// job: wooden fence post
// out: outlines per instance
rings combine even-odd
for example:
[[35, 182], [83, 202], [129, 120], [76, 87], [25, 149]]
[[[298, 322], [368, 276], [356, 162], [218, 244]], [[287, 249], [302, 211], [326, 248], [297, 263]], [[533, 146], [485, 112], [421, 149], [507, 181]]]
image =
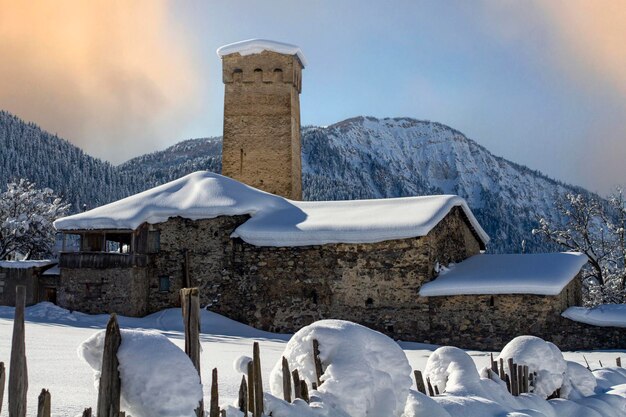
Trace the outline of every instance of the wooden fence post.
[[0, 362], [0, 414], [2, 410], [4, 393], [6, 377], [6, 372], [4, 362]]
[[191, 360], [199, 375], [200, 375], [200, 342], [199, 338], [200, 328], [200, 313], [199, 292], [198, 288], [185, 288], [180, 290], [182, 311], [185, 333], [185, 352]]
[[[201, 379], [200, 362], [200, 354], [201, 350], [200, 341], [200, 313], [199, 288], [184, 288], [180, 290], [181, 307], [183, 318], [183, 325], [185, 333], [185, 352], [188, 356], [196, 369]], [[202, 398], [195, 412], [197, 416], [204, 416], [204, 404]]]
[[421, 393], [426, 395], [426, 389], [421, 371], [415, 369], [414, 374], [414, 378], [415, 376], [417, 390]]
[[248, 392], [246, 378], [245, 376], [242, 376], [242, 380], [240, 385], [238, 402], [239, 410], [243, 413], [244, 417], [247, 417], [248, 411]]
[[302, 399], [301, 389], [301, 385], [299, 375], [299, 373], [297, 369], [296, 369], [292, 371], [292, 375], [294, 387], [294, 399], [297, 398]]
[[291, 403], [291, 375], [287, 359], [283, 355], [282, 360], [282, 365], [283, 387], [283, 396], [285, 401]]
[[209, 409], [209, 417], [219, 417], [219, 402], [218, 379], [218, 371], [216, 367], [212, 370], [211, 393]]
[[621, 361], [621, 357], [617, 357], [616, 360], [616, 365], [617, 367], [621, 367], [622, 366]]
[[51, 417], [51, 396], [48, 390], [44, 389], [43, 388], [38, 398], [38, 406], [37, 417]]
[[120, 412], [121, 381], [118, 369], [119, 365], [117, 354], [121, 341], [121, 334], [115, 312], [110, 317], [106, 330], [102, 364], [98, 394], [97, 413], [97, 417], [108, 417], [117, 416]]
[[256, 417], [261, 417], [264, 411], [264, 406], [262, 376], [260, 357], [260, 350], [258, 342], [254, 342], [253, 347], [253, 356], [254, 376], [254, 380], [255, 388], [254, 386], [255, 402], [255, 413]]
[[313, 340], [313, 350], [314, 362], [316, 374], [316, 380], [318, 388], [322, 384], [321, 377], [323, 372], [322, 367], [321, 361], [319, 357], [320, 353], [319, 348], [319, 344], [318, 340], [314, 339]]
[[26, 355], [25, 350], [25, 330], [24, 317], [26, 290], [26, 286], [16, 286], [16, 302], [12, 341], [9, 378], [8, 403], [9, 417], [26, 417], [28, 381]]
[[83, 412], [82, 417], [92, 417], [92, 408], [86, 408]]

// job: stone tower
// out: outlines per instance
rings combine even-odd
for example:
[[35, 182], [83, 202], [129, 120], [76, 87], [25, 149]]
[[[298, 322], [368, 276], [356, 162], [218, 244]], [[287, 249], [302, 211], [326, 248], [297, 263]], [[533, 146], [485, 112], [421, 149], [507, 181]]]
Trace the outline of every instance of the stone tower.
[[297, 46], [262, 40], [250, 40], [220, 47], [217, 52], [222, 59], [223, 79], [225, 86], [222, 165], [222, 174], [268, 192], [301, 201], [302, 193], [300, 117], [299, 95], [301, 91], [301, 76], [306, 60]]

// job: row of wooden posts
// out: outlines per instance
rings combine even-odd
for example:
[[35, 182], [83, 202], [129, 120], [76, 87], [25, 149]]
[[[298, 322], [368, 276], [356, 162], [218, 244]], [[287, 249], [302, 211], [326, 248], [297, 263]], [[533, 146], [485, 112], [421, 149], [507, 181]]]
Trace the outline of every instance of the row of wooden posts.
[[[8, 397], [9, 417], [26, 417], [26, 396], [28, 388], [28, 378], [25, 348], [25, 327], [24, 320], [26, 291], [24, 286], [18, 286], [16, 290], [16, 303], [11, 350]], [[116, 315], [112, 313], [106, 328], [102, 365], [99, 387], [96, 417], [132, 417], [120, 409], [121, 384], [117, 354], [122, 338]], [[260, 351], [259, 345], [256, 341], [253, 345], [253, 357], [247, 366], [247, 374], [243, 376], [240, 386], [238, 403], [239, 409], [246, 416], [261, 417], [264, 412]], [[198, 288], [186, 288], [181, 290], [181, 302], [185, 339], [185, 351], [200, 376], [200, 313], [199, 292]], [[537, 374], [529, 372], [528, 366], [515, 364], [512, 358], [507, 360], [508, 373], [503, 359], [496, 361], [491, 354], [491, 367], [488, 371], [491, 379], [498, 378], [505, 382], [510, 393], [515, 396], [530, 392]], [[299, 369], [290, 370], [288, 360], [282, 357], [283, 395], [285, 401], [290, 402], [296, 398], [309, 402], [309, 388], [305, 380], [300, 378]], [[219, 409], [218, 372], [216, 367], [212, 372], [209, 411], [209, 417], [225, 417], [225, 410]], [[316, 390], [322, 383], [323, 370], [318, 340], [312, 340], [312, 362], [314, 366], [316, 380], [311, 383], [311, 389]], [[441, 394], [439, 388], [431, 383], [429, 378], [424, 379], [421, 371], [415, 369], [414, 374], [417, 390], [426, 395], [433, 396]], [[39, 395], [37, 417], [50, 417], [51, 409], [51, 393], [44, 388]], [[0, 361], [0, 413], [2, 409], [6, 377], [6, 369], [4, 363]], [[202, 399], [195, 411], [196, 417], [204, 417], [204, 404]], [[83, 417], [92, 417], [92, 408], [86, 408], [83, 413]], [[621, 368], [621, 358], [617, 357], [616, 363]], [[552, 397], [558, 397], [560, 393], [556, 390]]]

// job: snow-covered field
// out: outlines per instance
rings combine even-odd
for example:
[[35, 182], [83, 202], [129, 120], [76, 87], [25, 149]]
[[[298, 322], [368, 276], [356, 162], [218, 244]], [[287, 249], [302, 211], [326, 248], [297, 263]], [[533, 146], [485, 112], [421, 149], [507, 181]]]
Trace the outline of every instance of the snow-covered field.
[[[104, 315], [94, 316], [68, 312], [48, 303], [44, 303], [27, 308], [26, 316], [27, 348], [29, 375], [29, 415], [36, 415], [37, 396], [42, 388], [48, 388], [52, 395], [52, 416], [76, 416], [87, 406], [95, 406], [97, 394], [91, 367], [79, 358], [77, 351], [80, 344], [105, 327], [108, 317]], [[202, 379], [205, 383], [204, 396], [209, 399], [210, 372], [215, 367], [219, 368], [220, 390], [220, 404], [230, 404], [236, 399], [241, 377], [232, 364], [243, 355], [251, 356], [253, 341], [259, 341], [260, 345], [264, 381], [270, 381], [270, 372], [283, 353], [291, 336], [263, 332], [203, 310], [202, 319]], [[124, 329], [152, 329], [156, 330], [182, 349], [184, 345], [180, 309], [169, 309], [140, 319], [120, 317], [120, 326]], [[584, 354], [593, 369], [600, 368], [600, 360], [604, 366], [614, 366], [616, 356], [626, 356], [625, 351], [595, 351], [591, 352], [564, 352], [565, 359], [585, 365]], [[0, 307], [0, 361], [9, 362], [12, 326], [13, 308]], [[401, 342], [401, 346], [413, 369], [425, 370], [428, 359], [436, 347], [422, 344]], [[490, 364], [489, 352], [470, 352], [469, 354], [479, 370]], [[8, 416], [5, 405], [2, 416]]]

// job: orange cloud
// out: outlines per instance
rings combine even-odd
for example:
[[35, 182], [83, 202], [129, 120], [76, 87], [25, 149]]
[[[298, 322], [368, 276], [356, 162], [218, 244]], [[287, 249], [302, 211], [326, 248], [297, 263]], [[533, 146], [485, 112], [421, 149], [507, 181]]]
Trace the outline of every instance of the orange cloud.
[[546, 14], [550, 22], [554, 24], [558, 30], [559, 36], [564, 40], [562, 44], [572, 56], [576, 57], [580, 65], [597, 75], [606, 77], [615, 84], [622, 94], [626, 94], [626, 3], [622, 1], [606, 0], [568, 0], [566, 1], [543, 1], [536, 3]]
[[166, 2], [161, 0], [121, 1], [101, 0], [79, 1], [62, 0], [29, 2], [0, 0], [0, 107], [70, 140], [92, 153], [118, 162], [130, 154], [138, 154], [174, 139], [181, 139], [180, 131], [199, 102], [198, 85], [202, 78], [192, 57], [188, 41], [170, 18]]

